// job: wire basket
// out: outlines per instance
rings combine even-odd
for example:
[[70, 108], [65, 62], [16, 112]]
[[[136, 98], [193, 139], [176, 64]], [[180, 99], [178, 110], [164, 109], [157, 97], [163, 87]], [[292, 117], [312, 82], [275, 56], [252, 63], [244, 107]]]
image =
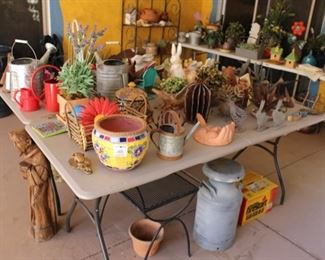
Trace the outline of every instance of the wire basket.
[[80, 123], [75, 111], [71, 103], [67, 102], [65, 106], [65, 114], [66, 122], [68, 130], [69, 137], [84, 151], [92, 150], [93, 149], [92, 140], [92, 131], [95, 125], [91, 124], [85, 126]]

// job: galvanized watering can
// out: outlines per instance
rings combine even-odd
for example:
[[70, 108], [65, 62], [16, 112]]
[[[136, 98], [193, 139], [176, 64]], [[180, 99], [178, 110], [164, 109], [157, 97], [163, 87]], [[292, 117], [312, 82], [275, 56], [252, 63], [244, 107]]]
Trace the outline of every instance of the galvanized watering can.
[[[181, 123], [180, 119], [178, 115], [175, 111], [170, 110], [163, 113], [162, 119], [160, 123], [158, 128], [151, 131], [150, 136], [151, 140], [157, 149], [158, 151], [158, 155], [161, 159], [170, 160], [176, 160], [181, 158], [183, 153], [183, 149], [186, 142], [191, 137], [195, 130], [199, 127], [199, 123], [193, 126], [187, 135], [185, 134], [185, 130]], [[155, 140], [154, 135], [158, 134], [158, 141]]]
[[[9, 80], [6, 80], [6, 89], [13, 93], [17, 90], [23, 88], [31, 88], [30, 84], [31, 76], [34, 70], [39, 66], [47, 63], [51, 53], [56, 51], [56, 47], [50, 43], [46, 43], [45, 47], [47, 50], [40, 60], [38, 60], [35, 52], [31, 45], [25, 40], [15, 39], [15, 40], [11, 48], [11, 59], [8, 63], [9, 69], [9, 76], [7, 73], [7, 77], [9, 77]], [[27, 57], [19, 58], [15, 59], [13, 54], [14, 48], [16, 44], [25, 44], [31, 49], [34, 56], [33, 58]], [[37, 80], [37, 90], [41, 93], [42, 83], [42, 74], [39, 74], [39, 78]]]

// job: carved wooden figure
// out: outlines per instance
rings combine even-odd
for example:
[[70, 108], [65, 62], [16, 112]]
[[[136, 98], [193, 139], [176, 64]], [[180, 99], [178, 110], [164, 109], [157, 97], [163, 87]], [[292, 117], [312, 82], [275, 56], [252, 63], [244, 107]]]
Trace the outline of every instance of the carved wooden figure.
[[37, 242], [48, 240], [56, 233], [57, 223], [53, 193], [52, 187], [50, 184], [50, 179], [51, 169], [48, 161], [41, 151], [29, 136], [25, 130], [16, 130], [9, 133], [10, 140], [14, 143], [15, 147], [18, 149], [23, 160], [20, 163], [20, 170], [24, 178], [28, 183], [29, 194], [31, 234]]

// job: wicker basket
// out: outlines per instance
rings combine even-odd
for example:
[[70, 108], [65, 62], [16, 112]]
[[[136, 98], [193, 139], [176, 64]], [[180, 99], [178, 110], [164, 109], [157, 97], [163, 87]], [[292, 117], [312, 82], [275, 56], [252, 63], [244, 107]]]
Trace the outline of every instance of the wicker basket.
[[[66, 122], [68, 130], [68, 133], [71, 139], [79, 145], [81, 149], [85, 151], [93, 149], [92, 140], [92, 131], [94, 127], [94, 125], [93, 124], [85, 126], [82, 125], [77, 117], [72, 105], [68, 102], [67, 102], [65, 106], [65, 114]], [[67, 112], [70, 111], [72, 112]]]

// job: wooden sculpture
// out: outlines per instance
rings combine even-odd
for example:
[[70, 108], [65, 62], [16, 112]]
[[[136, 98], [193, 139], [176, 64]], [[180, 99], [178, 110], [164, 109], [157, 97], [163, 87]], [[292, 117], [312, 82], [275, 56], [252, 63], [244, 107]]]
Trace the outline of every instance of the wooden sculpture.
[[202, 115], [198, 114], [197, 115], [197, 119], [200, 124], [201, 128], [199, 129], [193, 134], [193, 138], [198, 142], [205, 145], [214, 146], [222, 146], [231, 143], [234, 137], [235, 129], [235, 123], [233, 122], [221, 127], [220, 126], [216, 126], [212, 127], [208, 126], [207, 125]]
[[51, 169], [48, 161], [41, 151], [29, 136], [25, 130], [16, 130], [9, 133], [10, 140], [14, 143], [15, 147], [18, 149], [23, 160], [20, 163], [20, 170], [24, 179], [28, 180], [30, 211], [30, 221], [31, 227], [30, 227], [33, 238], [38, 242], [44, 241], [49, 239], [56, 233], [57, 223], [54, 200], [52, 188], [50, 184], [50, 179]]

